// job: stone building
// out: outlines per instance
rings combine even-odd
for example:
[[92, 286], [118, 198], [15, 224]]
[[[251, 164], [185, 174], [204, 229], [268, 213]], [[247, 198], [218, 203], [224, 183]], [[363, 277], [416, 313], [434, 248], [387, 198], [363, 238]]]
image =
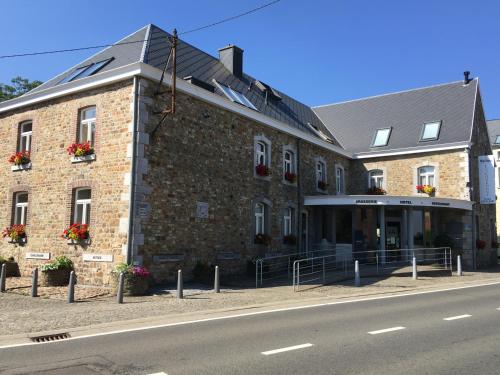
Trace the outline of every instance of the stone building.
[[[5, 160], [0, 170], [0, 226], [7, 227], [16, 224], [25, 225], [26, 238], [16, 244], [6, 239], [0, 243], [0, 255], [16, 257], [24, 274], [48, 258], [63, 254], [71, 257], [83, 283], [107, 284], [114, 264], [121, 262], [143, 264], [150, 268], [156, 282], [171, 280], [180, 266], [189, 273], [197, 262], [220, 264], [225, 272], [242, 273], [252, 259], [279, 253], [306, 253], [326, 238], [339, 253], [373, 249], [385, 254], [386, 249], [432, 247], [438, 234], [449, 234], [470, 266], [486, 266], [494, 261], [491, 234], [495, 232], [495, 206], [480, 199], [479, 157], [491, 154], [477, 78], [355, 101], [311, 108], [243, 72], [243, 50], [235, 46], [220, 48], [218, 59], [180, 40], [177, 49], [175, 114], [163, 114], [172, 104], [170, 88], [172, 65], [162, 74], [170, 52], [169, 34], [150, 24], [68, 70], [21, 97], [0, 103], [0, 160]], [[72, 224], [88, 224], [89, 238], [77, 243], [61, 238], [61, 233]], [[28, 152], [25, 162], [15, 166], [6, 162], [16, 152]], [[432, 198], [415, 190], [417, 185], [428, 185], [435, 188]], [[383, 188], [387, 195], [371, 195], [376, 188]], [[477, 239], [487, 244], [477, 249]]]

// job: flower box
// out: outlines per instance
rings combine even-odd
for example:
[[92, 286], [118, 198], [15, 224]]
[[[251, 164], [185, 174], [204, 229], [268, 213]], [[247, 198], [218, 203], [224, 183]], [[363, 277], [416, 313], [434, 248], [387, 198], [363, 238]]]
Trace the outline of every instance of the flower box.
[[69, 281], [70, 274], [73, 269], [73, 263], [70, 259], [65, 256], [57, 256], [54, 260], [45, 262], [41, 267], [41, 286], [63, 286], [68, 285]]
[[323, 181], [318, 181], [317, 184], [318, 189], [322, 190], [326, 190], [328, 187], [329, 186], [327, 182]]
[[67, 239], [67, 244], [80, 245], [85, 245], [90, 243], [90, 236], [89, 229], [87, 224], [73, 224], [63, 232], [60, 237]]
[[0, 270], [3, 264], [5, 264], [6, 277], [16, 277], [20, 276], [20, 274], [19, 267], [17, 262], [15, 262], [13, 257], [6, 259], [0, 256]]
[[29, 162], [25, 164], [15, 165], [11, 166], [11, 170], [14, 171], [19, 171], [28, 170], [32, 168], [32, 166], [31, 162]]
[[[29, 164], [31, 168], [30, 152], [26, 151], [21, 151], [23, 152], [17, 152], [10, 156], [8, 160], [12, 165], [13, 163], [13, 167], [24, 166], [22, 165], [27, 165]], [[21, 170], [19, 169], [11, 169], [14, 170]]]
[[15, 224], [5, 228], [2, 233], [3, 238], [7, 238], [8, 239], [10, 243], [22, 244], [26, 243], [26, 237], [25, 226], [20, 224], [19, 225]]
[[260, 164], [256, 166], [255, 169], [257, 175], [263, 177], [270, 176], [270, 168], [267, 166], [263, 164]]
[[386, 195], [387, 193], [385, 189], [377, 187], [372, 187], [368, 189], [366, 193], [369, 195]]
[[96, 160], [96, 155], [94, 154], [89, 154], [91, 155], [79, 156], [75, 156], [71, 157], [71, 162], [74, 163], [88, 162]]
[[120, 273], [124, 272], [124, 287], [123, 289], [124, 295], [133, 296], [137, 296], [144, 295], [148, 292], [149, 286], [150, 272], [145, 267], [141, 266], [133, 266], [123, 263], [116, 265], [112, 273], [112, 285], [116, 294], [118, 291], [119, 283], [119, 279]]
[[[85, 142], [87, 143], [74, 143], [70, 145], [67, 149], [68, 154], [73, 156], [75, 158], [83, 158], [85, 157], [94, 155], [94, 149], [90, 144], [90, 142]], [[95, 155], [93, 159], [88, 159], [91, 160], [95, 160]], [[88, 161], [86, 160], [79, 160], [82, 161]]]
[[266, 234], [257, 234], [255, 237], [254, 242], [255, 244], [266, 245], [270, 245], [272, 241], [272, 237]]
[[430, 185], [417, 185], [416, 188], [417, 192], [426, 194], [430, 197], [434, 196], [436, 191], [436, 188]]
[[290, 183], [295, 183], [297, 180], [297, 175], [293, 173], [289, 172], [286, 172], [284, 177], [286, 181], [288, 181]]

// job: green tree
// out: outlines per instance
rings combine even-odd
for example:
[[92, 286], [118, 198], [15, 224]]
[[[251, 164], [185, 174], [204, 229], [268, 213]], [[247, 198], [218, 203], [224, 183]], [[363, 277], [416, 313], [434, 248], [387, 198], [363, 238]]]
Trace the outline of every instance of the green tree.
[[11, 80], [11, 85], [4, 84], [0, 83], [0, 102], [14, 98], [22, 95], [38, 86], [42, 84], [42, 81], [35, 80], [30, 82], [29, 79], [24, 78], [19, 75]]

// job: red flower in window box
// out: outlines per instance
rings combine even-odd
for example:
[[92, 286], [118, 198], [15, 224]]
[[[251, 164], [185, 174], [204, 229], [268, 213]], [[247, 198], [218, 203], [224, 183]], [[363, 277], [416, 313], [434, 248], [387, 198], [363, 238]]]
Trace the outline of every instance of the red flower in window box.
[[378, 187], [372, 187], [368, 189], [367, 192], [368, 195], [386, 195], [387, 193], [385, 189]]
[[289, 234], [291, 235], [285, 235], [283, 238], [283, 243], [286, 244], [291, 245], [295, 245], [297, 243], [297, 239], [296, 236]]
[[19, 242], [26, 238], [25, 226], [20, 224], [19, 225], [15, 224], [8, 227], [6, 227], [2, 233], [3, 238], [9, 237], [10, 238], [12, 242]]
[[65, 230], [64, 231], [61, 235], [61, 237], [70, 240], [77, 242], [89, 239], [89, 229], [87, 224], [72, 224], [70, 227]]
[[272, 240], [271, 236], [270, 236], [266, 234], [257, 234], [255, 237], [254, 242], [255, 244], [270, 245]]
[[297, 175], [293, 173], [289, 172], [286, 172], [285, 175], [285, 180], [289, 181], [291, 183], [295, 183], [297, 179]]
[[476, 247], [479, 249], [484, 249], [486, 246], [486, 241], [479, 239], [477, 239], [476, 242]]
[[8, 160], [11, 163], [17, 166], [26, 164], [30, 163], [30, 153], [26, 151], [22, 151], [24, 152], [17, 152], [11, 156]]
[[318, 188], [322, 190], [326, 190], [328, 188], [329, 184], [325, 181], [318, 181], [317, 186]]
[[432, 195], [433, 197], [436, 191], [436, 188], [430, 185], [417, 185], [416, 188], [417, 192], [422, 193], [424, 193], [431, 197]]
[[85, 142], [87, 143], [74, 143], [67, 148], [67, 151], [69, 155], [73, 155], [76, 157], [81, 157], [90, 155], [94, 154], [94, 150], [92, 146], [91, 148], [90, 142]]
[[255, 167], [256, 173], [257, 175], [262, 176], [268, 176], [270, 175], [270, 171], [269, 167], [263, 164], [260, 164]]

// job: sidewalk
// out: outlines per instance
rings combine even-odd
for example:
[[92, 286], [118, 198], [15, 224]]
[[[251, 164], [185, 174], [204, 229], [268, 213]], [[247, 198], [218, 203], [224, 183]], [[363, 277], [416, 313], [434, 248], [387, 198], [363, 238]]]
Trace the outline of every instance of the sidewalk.
[[78, 328], [95, 329], [101, 326], [111, 327], [130, 326], [133, 321], [145, 324], [159, 319], [177, 321], [195, 319], [238, 311], [251, 311], [262, 308], [279, 308], [284, 306], [337, 301], [382, 295], [389, 295], [419, 291], [434, 290], [485, 283], [500, 282], [500, 267], [483, 272], [465, 273], [464, 277], [421, 277], [416, 281], [407, 276], [395, 276], [383, 279], [363, 278], [361, 287], [356, 289], [351, 281], [340, 284], [312, 287], [294, 293], [291, 286], [256, 289], [222, 289], [220, 294], [216, 294], [209, 290], [193, 289], [185, 288], [185, 298], [180, 300], [172, 293], [167, 292], [160, 294], [141, 297], [125, 297], [125, 304], [118, 305], [114, 296], [97, 297], [70, 304], [61, 299], [33, 298], [13, 292], [2, 293], [0, 297], [0, 342], [6, 342], [10, 338], [32, 336], [40, 332], [63, 332], [72, 331]]

